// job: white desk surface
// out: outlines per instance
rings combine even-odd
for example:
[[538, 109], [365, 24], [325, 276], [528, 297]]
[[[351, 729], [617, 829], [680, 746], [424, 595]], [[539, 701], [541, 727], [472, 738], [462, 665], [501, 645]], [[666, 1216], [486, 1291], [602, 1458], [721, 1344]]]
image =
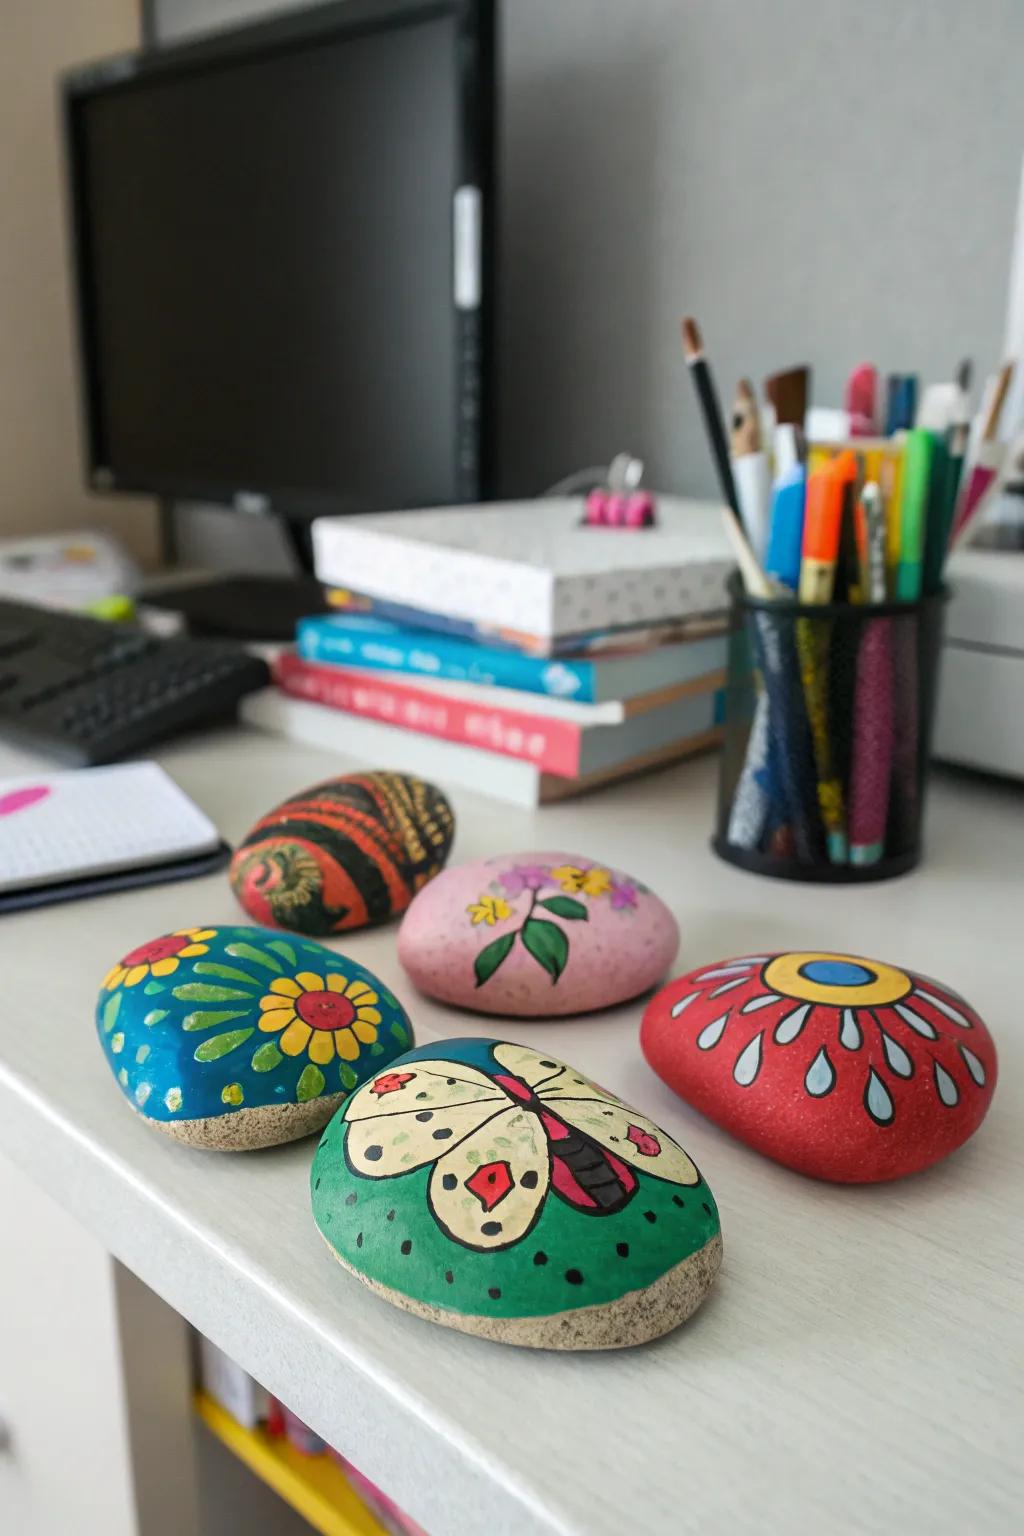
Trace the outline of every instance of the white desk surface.
[[[94, 1039], [93, 1007], [101, 976], [123, 950], [171, 927], [239, 920], [224, 875], [1, 918], [0, 1146], [75, 1213], [115, 1255], [402, 1502], [434, 1536], [647, 1536], [882, 1533], [1007, 1535], [1021, 1529], [1024, 1025], [1019, 1015], [1024, 821], [1018, 792], [940, 774], [932, 787], [927, 865], [904, 879], [853, 890], [766, 882], [721, 864], [708, 849], [716, 763], [707, 758], [589, 798], [529, 814], [458, 793], [456, 860], [533, 846], [562, 846], [635, 871], [674, 907], [684, 936], [676, 971], [732, 954], [776, 948], [847, 948], [930, 972], [966, 994], [992, 1026], [1001, 1056], [1001, 1080], [986, 1124], [967, 1147], [933, 1170], [897, 1185], [848, 1189], [807, 1181], [743, 1149], [674, 1097], [642, 1060], [636, 1042], [641, 1003], [577, 1021], [536, 1025], [455, 1016], [413, 995], [396, 961], [394, 927], [338, 940], [408, 1002], [421, 1041], [461, 1032], [504, 1033], [562, 1054], [662, 1122], [696, 1156], [722, 1208], [725, 1264], [709, 1299], [686, 1327], [644, 1349], [591, 1356], [518, 1351], [440, 1329], [383, 1304], [333, 1262], [309, 1215], [308, 1172], [314, 1141], [254, 1154], [203, 1154], [165, 1140], [128, 1112]], [[167, 747], [159, 759], [232, 840], [283, 795], [352, 764], [250, 732], [226, 733]], [[22, 770], [26, 758], [0, 752], [0, 772]]]

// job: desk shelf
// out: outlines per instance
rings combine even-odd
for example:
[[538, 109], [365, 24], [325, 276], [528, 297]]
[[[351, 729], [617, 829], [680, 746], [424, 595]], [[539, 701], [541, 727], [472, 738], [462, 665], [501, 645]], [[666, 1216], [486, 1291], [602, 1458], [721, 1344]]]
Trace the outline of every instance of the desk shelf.
[[303, 1517], [322, 1536], [387, 1536], [385, 1529], [370, 1512], [338, 1466], [326, 1455], [308, 1456], [298, 1451], [284, 1438], [272, 1437], [262, 1430], [251, 1430], [243, 1426], [207, 1394], [198, 1391], [194, 1400], [196, 1413], [216, 1437], [257, 1476]]

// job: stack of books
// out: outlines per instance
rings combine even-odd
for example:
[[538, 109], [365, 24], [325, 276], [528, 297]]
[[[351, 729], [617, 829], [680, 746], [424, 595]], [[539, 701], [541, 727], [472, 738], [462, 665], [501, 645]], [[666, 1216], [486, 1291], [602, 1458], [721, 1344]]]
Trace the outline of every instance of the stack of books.
[[716, 507], [661, 498], [656, 528], [634, 531], [585, 527], [579, 499], [323, 520], [314, 527], [317, 574], [333, 592], [336, 612], [300, 622], [295, 647], [276, 658], [274, 689], [244, 702], [242, 714], [253, 723], [343, 753], [527, 806], [573, 794], [713, 746], [719, 739], [726, 658], [724, 581], [732, 565]]

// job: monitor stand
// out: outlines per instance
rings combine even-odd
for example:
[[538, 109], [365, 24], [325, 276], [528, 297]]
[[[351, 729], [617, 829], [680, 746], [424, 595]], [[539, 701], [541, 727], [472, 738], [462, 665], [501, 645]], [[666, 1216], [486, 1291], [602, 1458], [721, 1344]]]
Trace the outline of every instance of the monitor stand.
[[[277, 519], [298, 567], [298, 574], [238, 575], [189, 581], [173, 579], [144, 588], [142, 603], [179, 615], [189, 635], [202, 638], [227, 638], [242, 641], [292, 642], [297, 621], [309, 615], [330, 611], [324, 588], [312, 573], [312, 548], [309, 524], [278, 515]], [[174, 555], [173, 524], [165, 541], [165, 552]]]

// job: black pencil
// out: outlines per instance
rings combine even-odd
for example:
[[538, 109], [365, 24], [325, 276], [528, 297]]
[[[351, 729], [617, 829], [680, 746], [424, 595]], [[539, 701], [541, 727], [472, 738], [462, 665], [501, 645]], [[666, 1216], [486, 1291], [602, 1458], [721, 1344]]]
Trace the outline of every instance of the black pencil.
[[742, 526], [742, 519], [731, 468], [729, 453], [721, 412], [709, 366], [706, 359], [700, 330], [693, 317], [685, 317], [681, 325], [684, 355], [694, 381], [714, 459], [723, 496]]

